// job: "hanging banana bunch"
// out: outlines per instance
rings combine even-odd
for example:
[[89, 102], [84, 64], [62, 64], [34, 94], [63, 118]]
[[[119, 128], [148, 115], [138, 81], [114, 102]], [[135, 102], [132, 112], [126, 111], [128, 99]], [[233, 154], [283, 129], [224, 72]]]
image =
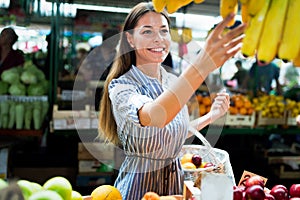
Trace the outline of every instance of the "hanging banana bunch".
[[160, 12], [162, 12], [164, 8], [165, 9], [171, 14], [175, 12], [179, 9], [193, 2], [197, 4], [204, 2], [204, 0], [152, 0], [152, 1], [155, 11]]
[[248, 12], [251, 17], [255, 16], [262, 8], [264, 6], [265, 2], [265, 0], [248, 0], [247, 5], [248, 3]]
[[181, 41], [181, 36], [179, 35], [178, 28], [171, 28], [170, 31], [170, 33], [172, 41], [177, 42], [175, 43], [180, 43]]

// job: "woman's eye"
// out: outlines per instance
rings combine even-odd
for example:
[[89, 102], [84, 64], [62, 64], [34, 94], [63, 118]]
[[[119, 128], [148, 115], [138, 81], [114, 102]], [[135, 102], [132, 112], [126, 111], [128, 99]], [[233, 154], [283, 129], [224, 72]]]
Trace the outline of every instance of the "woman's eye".
[[162, 32], [160, 33], [164, 33], [165, 34], [169, 32], [168, 29], [164, 29], [160, 31]]
[[150, 30], [147, 30], [143, 31], [143, 34], [151, 34], [153, 32]]

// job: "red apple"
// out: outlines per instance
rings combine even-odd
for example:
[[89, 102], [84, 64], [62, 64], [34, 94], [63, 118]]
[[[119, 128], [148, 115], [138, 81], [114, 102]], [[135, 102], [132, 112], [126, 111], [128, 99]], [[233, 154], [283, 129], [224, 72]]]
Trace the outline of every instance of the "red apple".
[[245, 187], [247, 188], [253, 185], [261, 185], [259, 186], [264, 187], [264, 182], [263, 178], [257, 175], [255, 175], [253, 176], [248, 178], [245, 183]]
[[276, 200], [288, 200], [289, 198], [289, 196], [287, 188], [283, 185], [276, 185], [271, 189], [270, 194], [274, 196]]
[[202, 160], [201, 156], [197, 154], [194, 154], [192, 157], [192, 163], [198, 168], [201, 166]]
[[300, 197], [293, 197], [288, 200], [300, 200]]
[[289, 193], [291, 197], [300, 197], [300, 184], [292, 184], [289, 190]]
[[274, 196], [268, 193], [265, 193], [265, 199], [263, 200], [276, 200]]
[[234, 185], [233, 192], [233, 200], [243, 200], [243, 189], [241, 187], [235, 186]]
[[263, 187], [262, 187], [259, 185], [253, 185], [246, 188], [245, 196], [246, 200], [263, 200], [265, 199], [265, 195]]

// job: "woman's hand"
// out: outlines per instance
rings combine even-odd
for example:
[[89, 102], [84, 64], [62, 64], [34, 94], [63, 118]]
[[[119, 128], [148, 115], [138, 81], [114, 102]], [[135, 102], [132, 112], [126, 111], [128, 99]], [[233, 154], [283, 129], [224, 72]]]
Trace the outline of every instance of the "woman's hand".
[[242, 24], [235, 28], [224, 33], [226, 26], [231, 19], [234, 18], [234, 14], [231, 14], [216, 26], [214, 30], [210, 33], [206, 41], [204, 48], [200, 53], [194, 64], [199, 71], [203, 78], [207, 76], [210, 72], [223, 65], [225, 61], [232, 57], [240, 50], [242, 41], [244, 36], [243, 33], [247, 24]]
[[208, 114], [210, 116], [211, 122], [213, 122], [224, 115], [228, 110], [230, 106], [230, 98], [229, 94], [224, 92], [219, 92], [221, 93], [217, 93], [217, 95], [214, 100], [211, 106], [211, 108]]

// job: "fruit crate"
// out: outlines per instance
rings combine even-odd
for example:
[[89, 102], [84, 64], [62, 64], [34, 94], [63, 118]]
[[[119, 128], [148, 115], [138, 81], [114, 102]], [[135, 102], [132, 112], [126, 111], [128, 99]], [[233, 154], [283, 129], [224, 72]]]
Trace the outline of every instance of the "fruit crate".
[[90, 129], [91, 127], [90, 108], [89, 104], [85, 106], [85, 110], [58, 110], [58, 105], [54, 105], [53, 108], [53, 129], [56, 130], [75, 129]]
[[[300, 175], [299, 166], [300, 168], [300, 156], [273, 156], [268, 158], [268, 163], [275, 166], [277, 166], [273, 168], [273, 170], [278, 177], [278, 178], [283, 179], [299, 179]], [[293, 166], [296, 168], [292, 170], [290, 168]]]
[[263, 117], [261, 112], [260, 110], [257, 114], [256, 121], [256, 126], [260, 126], [273, 125], [286, 125], [287, 112], [284, 112], [283, 116], [279, 118], [269, 118]]
[[288, 111], [287, 114], [286, 124], [290, 126], [297, 126], [297, 124], [296, 117], [292, 117], [291, 111]]
[[251, 115], [233, 115], [228, 113], [226, 117], [225, 125], [229, 126], [240, 127], [249, 127], [253, 128], [255, 125], [255, 123], [256, 115], [254, 111]]

